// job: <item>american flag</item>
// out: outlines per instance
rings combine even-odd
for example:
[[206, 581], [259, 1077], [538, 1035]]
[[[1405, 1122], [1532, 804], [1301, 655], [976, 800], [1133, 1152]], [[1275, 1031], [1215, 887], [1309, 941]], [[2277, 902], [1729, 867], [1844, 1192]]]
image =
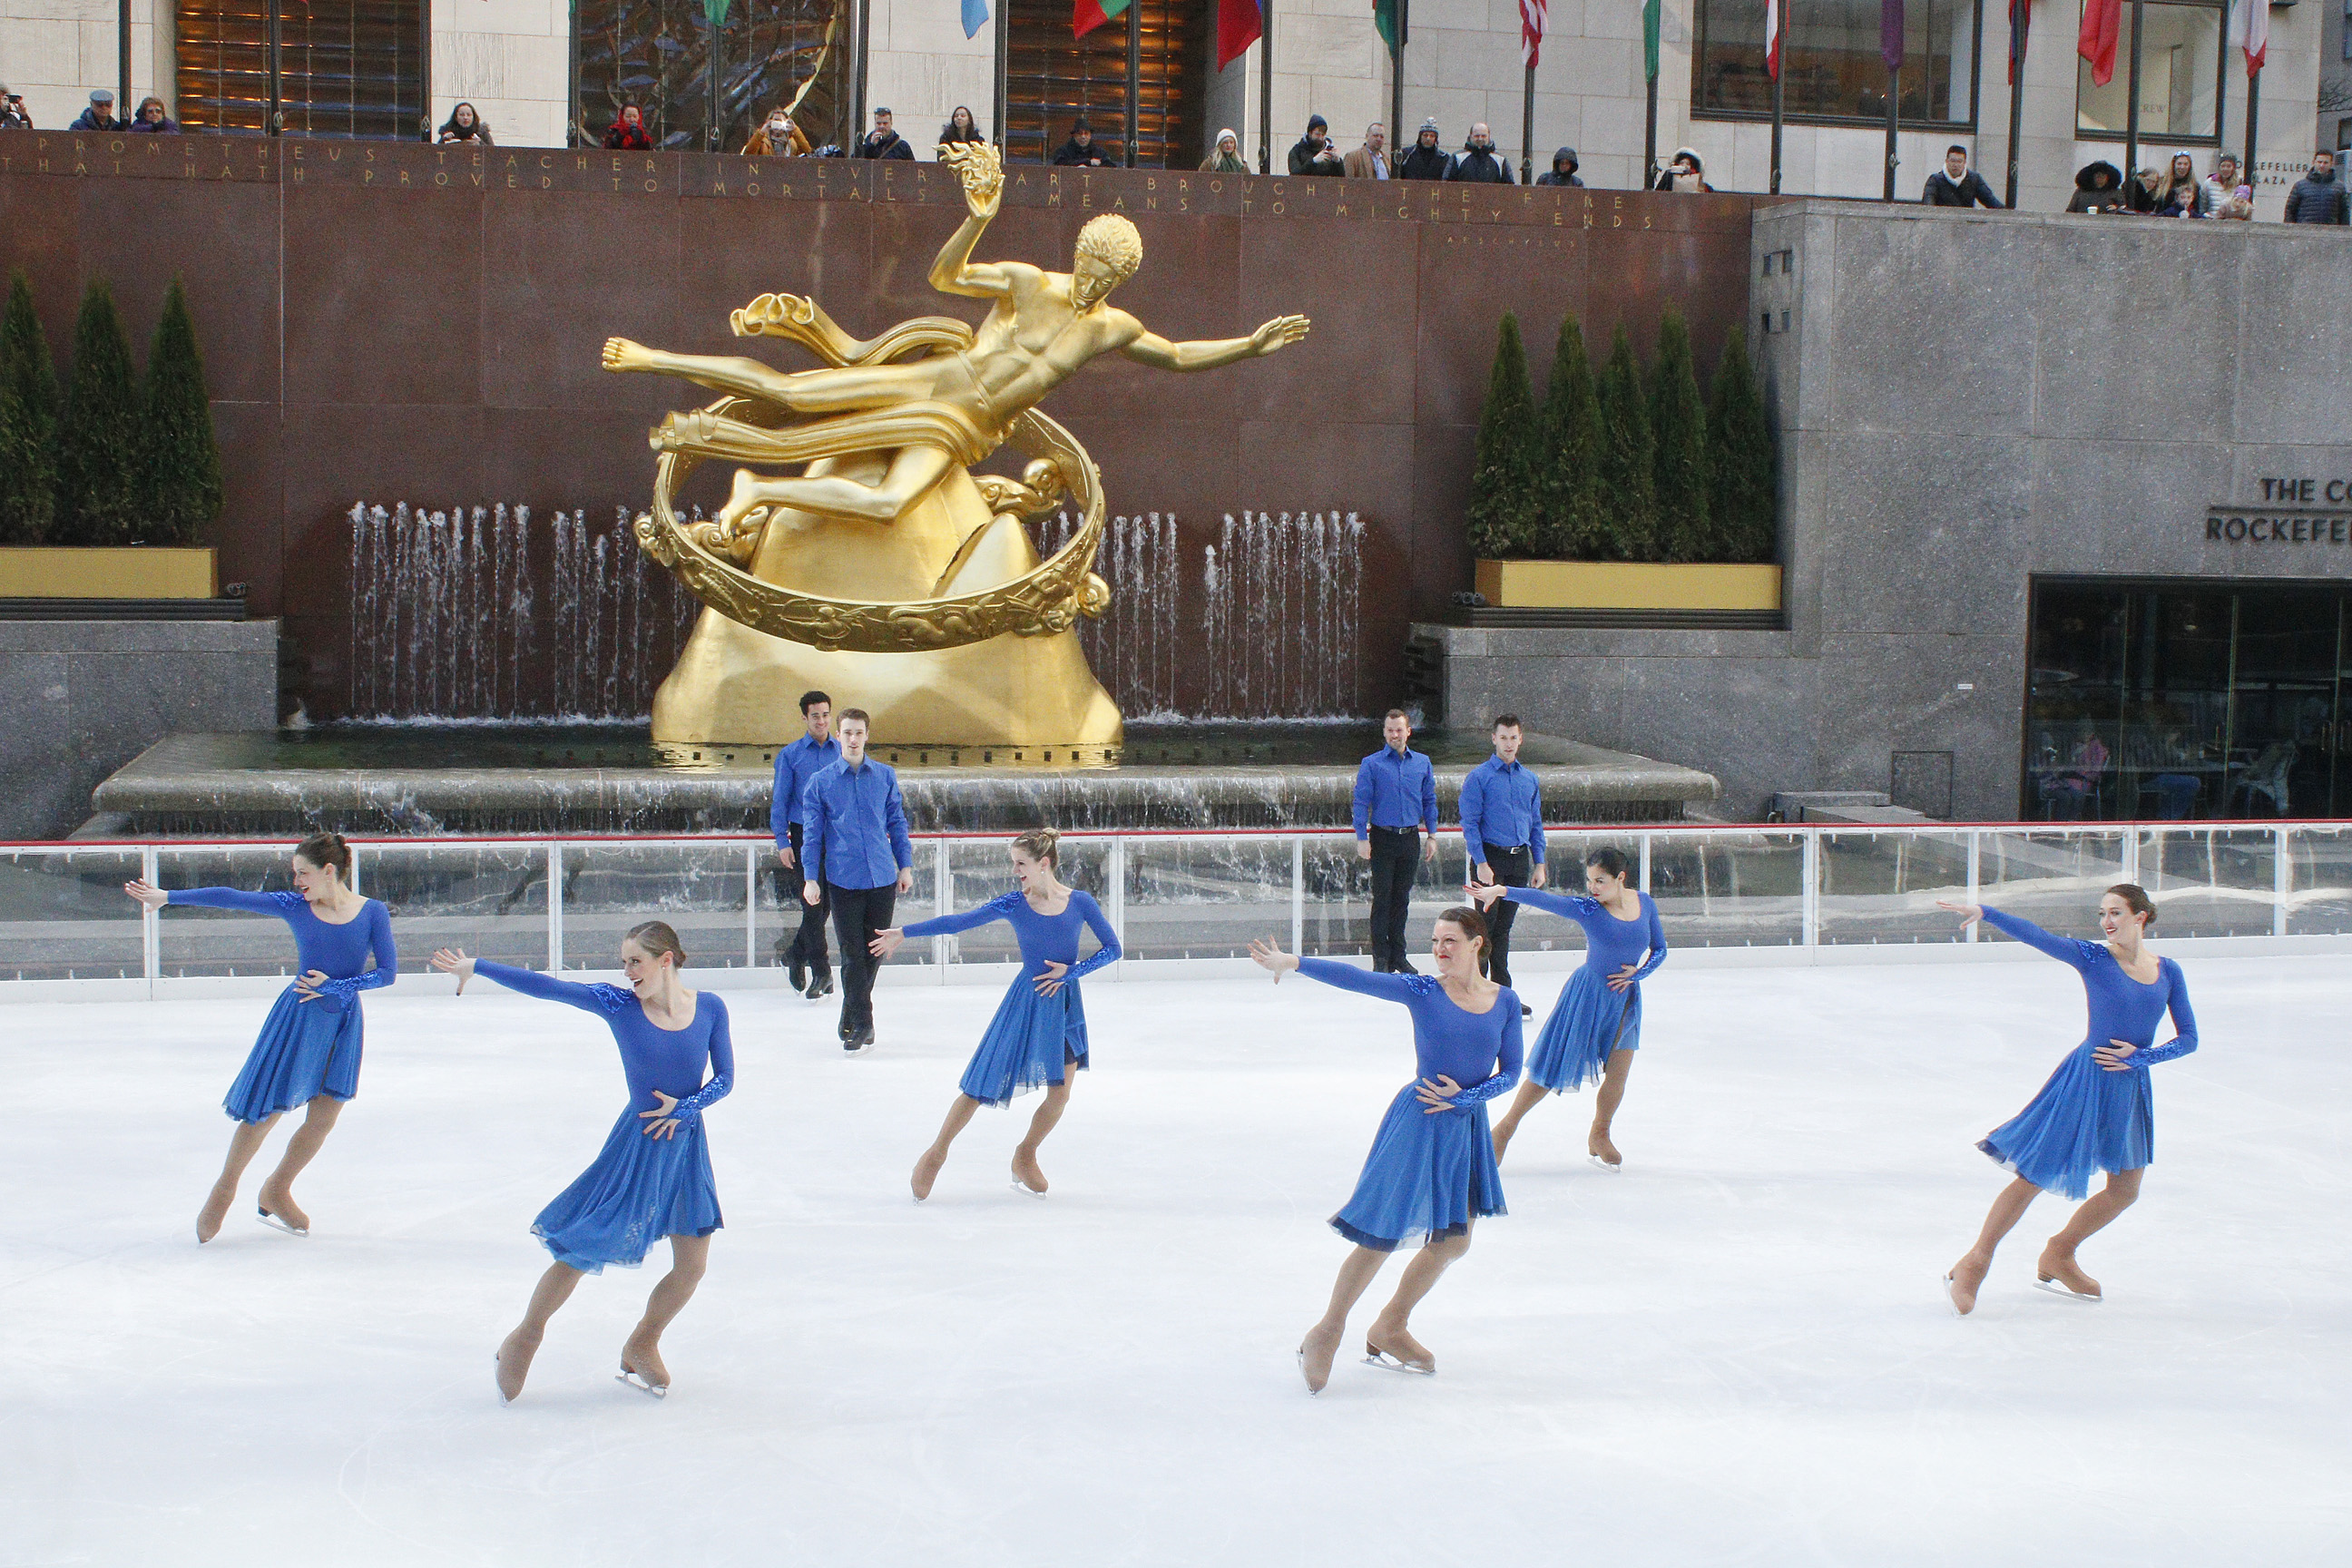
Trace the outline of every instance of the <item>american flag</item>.
[[1522, 24], [1522, 49], [1524, 65], [1530, 70], [1538, 65], [1541, 42], [1546, 29], [1548, 0], [1519, 0], [1519, 8]]

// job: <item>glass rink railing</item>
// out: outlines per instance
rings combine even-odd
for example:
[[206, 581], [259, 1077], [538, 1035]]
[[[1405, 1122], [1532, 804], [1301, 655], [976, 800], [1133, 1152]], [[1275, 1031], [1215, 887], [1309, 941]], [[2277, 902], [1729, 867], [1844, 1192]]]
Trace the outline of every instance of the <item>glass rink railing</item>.
[[[1602, 846], [1621, 850], [1657, 904], [1670, 948], [1717, 962], [1832, 963], [1910, 956], [1981, 956], [2008, 940], [1936, 909], [1938, 899], [1989, 902], [2063, 932], [2092, 934], [2098, 894], [2115, 882], [2139, 881], [2160, 904], [2159, 940], [2231, 938], [2281, 950], [2352, 946], [2352, 823], [1714, 826], [1547, 830], [1549, 862], [1569, 890], [1582, 890], [1581, 858]], [[530, 968], [611, 971], [626, 928], [653, 918], [673, 925], [698, 969], [739, 972], [728, 984], [782, 984], [782, 948], [801, 921], [796, 883], [764, 837], [354, 840], [356, 885], [387, 904], [404, 973], [443, 945]], [[293, 968], [294, 943], [278, 921], [189, 907], [150, 916], [121, 889], [141, 876], [167, 888], [289, 889], [290, 841], [173, 841], [0, 845], [0, 997], [171, 996], [283, 983]], [[1234, 973], [1253, 937], [1274, 937], [1297, 952], [1339, 957], [1369, 953], [1370, 869], [1347, 831], [1071, 834], [1060, 842], [1061, 876], [1101, 902], [1129, 959], [1099, 979]], [[1005, 835], [923, 837], [915, 842], [915, 886], [898, 903], [901, 923], [970, 906], [1013, 888]], [[982, 969], [1018, 957], [1009, 927], [1000, 925], [905, 947], [886, 972], [888, 981], [1002, 978]], [[1415, 886], [1408, 947], [1420, 951], [1430, 918], [1459, 899], [1466, 868], [1459, 832], [1446, 831]], [[1573, 924], [1530, 913], [1513, 933], [1513, 966], [1538, 972], [1577, 963], [1582, 938]]]

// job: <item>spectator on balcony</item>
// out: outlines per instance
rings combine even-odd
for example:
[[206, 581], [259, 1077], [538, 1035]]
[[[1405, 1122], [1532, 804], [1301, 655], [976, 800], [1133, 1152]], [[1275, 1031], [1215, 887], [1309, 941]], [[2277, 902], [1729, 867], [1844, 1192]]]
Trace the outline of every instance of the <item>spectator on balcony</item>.
[[5, 84], [0, 84], [0, 130], [27, 130], [35, 128], [20, 95], [14, 94]]
[[485, 146], [496, 145], [488, 129], [470, 102], [461, 101], [455, 106], [449, 118], [438, 130], [436, 140], [440, 144], [460, 142], [474, 142]]
[[1357, 150], [1347, 154], [1343, 162], [1343, 173], [1347, 178], [1387, 180], [1393, 177], [1391, 161], [1386, 152], [1384, 126], [1378, 121], [1367, 126], [1363, 144]]
[[1417, 133], [1415, 144], [1399, 162], [1397, 174], [1400, 179], [1434, 181], [1444, 180], [1452, 159], [1440, 146], [1441, 134], [1436, 120], [1433, 117], [1423, 121]]
[[2204, 187], [2194, 172], [2193, 156], [2182, 151], [2173, 156], [2158, 184], [2154, 199], [2154, 208], [2158, 216], [2202, 218], [2212, 216]]
[[1937, 206], [1969, 207], [1975, 205], [1999, 210], [2002, 205], [1981, 175], [1969, 167], [1969, 153], [1966, 147], [1956, 142], [1948, 148], [1943, 168], [1928, 176], [1923, 191], [1922, 203]]
[[1534, 184], [1539, 186], [1581, 187], [1584, 184], [1578, 174], [1580, 164], [1576, 150], [1572, 147], [1563, 146], [1556, 151], [1549, 170], [1536, 178]]
[[1223, 174], [1245, 174], [1249, 171], [1241, 155], [1237, 135], [1232, 129], [1221, 129], [1218, 132], [1212, 155], [1202, 161], [1200, 167], [1202, 172], [1213, 172]]
[[1473, 125], [1464, 149], [1454, 156], [1444, 178], [1452, 182], [1514, 184], [1507, 163], [1496, 151], [1486, 123], [1477, 122]]
[[778, 105], [771, 109], [766, 119], [750, 135], [741, 152], [746, 156], [808, 156], [812, 151], [810, 142], [791, 117], [785, 105]]
[[2252, 218], [2252, 187], [2241, 176], [2239, 161], [2234, 153], [2224, 150], [2216, 156], [2212, 174], [2203, 182], [2209, 212], [2217, 218], [2244, 221]]
[[1312, 114], [1309, 119], [1304, 137], [1288, 152], [1287, 172], [1293, 176], [1339, 176], [1342, 172], [1344, 161], [1328, 137], [1327, 121], [1319, 114]]
[[2308, 174], [2292, 187], [2285, 205], [2284, 220], [2289, 223], [2347, 225], [2347, 195], [2344, 186], [2338, 183], [2335, 157], [2332, 152], [2323, 149], [2315, 153]]
[[1660, 174], [1654, 188], [1658, 191], [1685, 194], [1711, 194], [1715, 188], [1705, 180], [1701, 159], [1695, 150], [1685, 147], [1676, 150], [1668, 167]]
[[959, 105], [951, 112], [950, 118], [939, 135], [939, 144], [943, 145], [983, 142], [988, 139], [978, 130], [973, 113], [969, 107]]
[[1105, 149], [1095, 143], [1089, 123], [1082, 118], [1075, 121], [1069, 140], [1055, 152], [1051, 161], [1055, 167], [1108, 167], [1110, 162]]
[[2075, 182], [2076, 187], [2064, 210], [2071, 214], [2096, 214], [2126, 210], [2126, 203], [2121, 185], [2121, 173], [2113, 163], [2097, 160], [2078, 172]]
[[2130, 210], [2137, 214], [2153, 214], [2156, 209], [2156, 194], [2159, 182], [2157, 171], [2152, 166], [2138, 170], [2126, 184], [2126, 193]]
[[655, 143], [645, 123], [642, 110], [634, 101], [624, 105], [604, 138], [603, 145], [607, 149], [637, 151], [651, 150]]
[[914, 154], [910, 144], [895, 131], [893, 112], [887, 108], [877, 108], [873, 112], [873, 128], [858, 143], [855, 155], [861, 159], [913, 161]]
[[111, 90], [100, 88], [90, 94], [89, 106], [68, 128], [75, 132], [116, 132], [125, 129], [124, 122], [114, 116], [115, 96]]
[[175, 135], [182, 133], [182, 127], [169, 117], [166, 107], [159, 97], [150, 95], [141, 100], [135, 116], [128, 127], [133, 133], [142, 133]]

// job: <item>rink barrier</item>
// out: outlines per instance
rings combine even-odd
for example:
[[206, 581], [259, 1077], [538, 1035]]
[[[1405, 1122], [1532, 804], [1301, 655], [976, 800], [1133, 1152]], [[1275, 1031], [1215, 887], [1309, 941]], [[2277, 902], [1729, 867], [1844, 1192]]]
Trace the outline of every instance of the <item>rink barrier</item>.
[[[2023, 957], [2026, 950], [1979, 926], [1961, 931], [1935, 900], [1989, 901], [2058, 931], [2092, 935], [2098, 892], [2116, 881], [2141, 881], [2161, 906], [2158, 935], [2171, 952], [2352, 952], [2352, 821], [2137, 824], [1790, 825], [1547, 828], [1550, 864], [1567, 868], [1594, 847], [1614, 846], [1636, 860], [1678, 963], [1715, 965], [1910, 962]], [[762, 835], [352, 839], [355, 884], [390, 905], [406, 986], [447, 987], [423, 962], [440, 945], [543, 970], [611, 973], [626, 927], [654, 917], [677, 927], [698, 969], [724, 989], [784, 985], [778, 945], [797, 926], [796, 878], [780, 879], [772, 842]], [[167, 887], [288, 888], [289, 839], [185, 839], [0, 844], [0, 1000], [168, 998], [274, 993], [291, 977], [292, 948], [278, 921], [228, 911], [180, 909], [167, 921], [124, 898], [119, 885], [136, 875]], [[1252, 936], [1280, 937], [1293, 952], [1360, 960], [1368, 952], [1368, 878], [1348, 829], [1069, 833], [1059, 845], [1065, 879], [1097, 897], [1129, 956], [1089, 983], [1243, 974]], [[915, 889], [899, 902], [901, 923], [978, 903], [1011, 887], [1004, 834], [918, 835]], [[1003, 984], [1018, 951], [1001, 925], [907, 948], [883, 973], [886, 984]], [[1580, 962], [1581, 936], [1572, 925], [1530, 910], [1514, 931], [1512, 966], [1523, 973], [1559, 972]], [[1465, 869], [1460, 832], [1443, 831], [1414, 892], [1415, 946], [1435, 910], [1456, 901]]]

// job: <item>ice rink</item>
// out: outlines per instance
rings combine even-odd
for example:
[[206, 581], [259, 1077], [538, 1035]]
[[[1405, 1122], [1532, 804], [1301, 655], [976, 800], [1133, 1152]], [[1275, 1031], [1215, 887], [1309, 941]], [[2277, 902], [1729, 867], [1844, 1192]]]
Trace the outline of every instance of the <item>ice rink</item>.
[[[2155, 1069], [2158, 1153], [2141, 1204], [2084, 1252], [2110, 1299], [2089, 1308], [2031, 1290], [2032, 1257], [2064, 1209], [2044, 1197], [2004, 1251], [1975, 1318], [1953, 1318], [1937, 1284], [2003, 1180], [1971, 1142], [2020, 1107], [2080, 1033], [2080, 984], [2056, 963], [1941, 963], [1864, 969], [1666, 969], [1648, 985], [1646, 1039], [1618, 1128], [1622, 1177], [1584, 1163], [1585, 1097], [1538, 1109], [1504, 1166], [1508, 1204], [1414, 1320], [1441, 1372], [1413, 1379], [1341, 1361], [1324, 1396], [1308, 1399], [1291, 1362], [1345, 1248], [1327, 1228], [1412, 1056], [1403, 1012], [1302, 982], [1087, 983], [1096, 1058], [1045, 1158], [1048, 1200], [1011, 1192], [1004, 1163], [1034, 1100], [977, 1118], [927, 1205], [905, 1185], [997, 994], [970, 987], [886, 989], [876, 1055], [844, 1060], [825, 1005], [768, 991], [732, 997], [740, 1086], [709, 1120], [726, 1226], [703, 1289], [664, 1342], [676, 1389], [659, 1403], [613, 1382], [614, 1357], [656, 1269], [589, 1279], [554, 1324], [521, 1403], [499, 1405], [490, 1359], [545, 1260], [526, 1226], [595, 1152], [625, 1093], [610, 1039], [593, 1018], [477, 984], [460, 1000], [410, 984], [371, 995], [362, 1092], [299, 1192], [316, 1226], [307, 1242], [259, 1228], [247, 1202], [201, 1250], [190, 1226], [228, 1136], [218, 1107], [266, 1002], [21, 1005], [0, 1011], [0, 1071], [9, 1100], [0, 1284], [9, 1366], [0, 1450], [0, 1563], [352, 1564], [2312, 1564], [2351, 1560], [2352, 1074], [2343, 958], [2207, 958], [2179, 947], [2205, 1033], [2200, 1053]], [[1563, 975], [1528, 984], [1540, 1020]]]

